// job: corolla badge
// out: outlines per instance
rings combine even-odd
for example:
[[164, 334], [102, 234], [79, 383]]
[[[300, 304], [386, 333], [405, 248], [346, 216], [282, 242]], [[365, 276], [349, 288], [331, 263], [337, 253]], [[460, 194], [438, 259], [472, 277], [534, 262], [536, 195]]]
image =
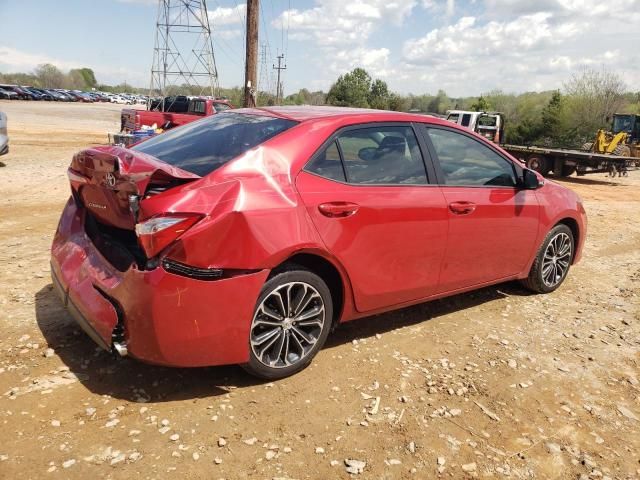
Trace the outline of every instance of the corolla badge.
[[106, 184], [110, 187], [114, 187], [116, 183], [116, 179], [112, 172], [108, 172], [105, 177], [105, 180]]
[[101, 209], [103, 209], [103, 210], [107, 208], [106, 205], [99, 204], [91, 202], [88, 202], [87, 205], [89, 207]]

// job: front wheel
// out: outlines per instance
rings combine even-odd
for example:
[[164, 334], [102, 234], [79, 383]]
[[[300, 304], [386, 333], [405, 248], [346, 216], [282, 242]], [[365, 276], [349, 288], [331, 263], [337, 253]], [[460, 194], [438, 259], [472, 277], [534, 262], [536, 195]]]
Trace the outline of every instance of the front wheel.
[[294, 374], [306, 367], [324, 344], [330, 330], [333, 315], [331, 294], [325, 282], [317, 274], [298, 266], [291, 266], [267, 281], [261, 291], [253, 316], [249, 338], [249, 362], [242, 367], [253, 375], [267, 379], [278, 379]]
[[573, 234], [570, 228], [563, 224], [558, 224], [546, 236], [537, 254], [527, 279], [523, 280], [524, 286], [537, 293], [549, 293], [557, 289], [564, 281], [568, 273], [574, 254], [574, 239]]

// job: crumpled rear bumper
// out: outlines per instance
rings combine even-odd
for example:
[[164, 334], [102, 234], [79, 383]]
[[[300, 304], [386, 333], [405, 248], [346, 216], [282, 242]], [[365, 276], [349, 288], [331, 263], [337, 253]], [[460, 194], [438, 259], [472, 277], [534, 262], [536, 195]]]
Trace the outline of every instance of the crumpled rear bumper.
[[206, 366], [248, 362], [249, 352], [249, 330], [253, 312], [260, 290], [268, 275], [268, 270], [211, 281], [196, 280], [165, 271], [162, 266], [145, 272], [132, 267], [125, 272], [118, 271], [100, 254], [86, 234], [84, 228], [84, 213], [71, 198], [63, 213], [53, 242], [51, 263], [53, 283], [65, 304], [78, 323], [97, 344], [108, 350], [112, 350], [114, 329], [124, 343], [130, 355], [145, 362], [173, 366]]

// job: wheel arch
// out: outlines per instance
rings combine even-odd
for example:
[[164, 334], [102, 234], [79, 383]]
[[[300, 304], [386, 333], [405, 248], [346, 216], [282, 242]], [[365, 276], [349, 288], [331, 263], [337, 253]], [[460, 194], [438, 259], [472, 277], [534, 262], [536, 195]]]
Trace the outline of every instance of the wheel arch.
[[560, 225], [564, 225], [568, 227], [571, 231], [574, 238], [574, 250], [573, 254], [572, 263], [573, 264], [576, 257], [576, 248], [580, 243], [581, 239], [581, 235], [580, 228], [578, 222], [574, 218], [570, 217], [565, 217], [556, 222], [555, 226]]
[[333, 308], [333, 317], [332, 322], [334, 327], [340, 322], [343, 317], [346, 310], [351, 303], [351, 292], [350, 283], [346, 273], [342, 267], [334, 261], [329, 259], [324, 255], [316, 251], [299, 251], [294, 253], [272, 269], [269, 278], [280, 271], [288, 265], [299, 265], [311, 271], [323, 279], [327, 285], [332, 296]]

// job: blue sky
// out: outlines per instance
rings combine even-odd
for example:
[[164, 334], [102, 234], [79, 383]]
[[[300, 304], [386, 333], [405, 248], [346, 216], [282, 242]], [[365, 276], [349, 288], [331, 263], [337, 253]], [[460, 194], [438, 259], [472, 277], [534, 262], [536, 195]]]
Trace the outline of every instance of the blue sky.
[[[285, 92], [291, 93], [303, 87], [327, 90], [337, 76], [358, 66], [364, 67], [374, 76], [384, 79], [393, 90], [403, 93], [433, 93], [442, 88], [452, 95], [475, 95], [495, 89], [513, 92], [558, 88], [583, 66], [609, 69], [619, 73], [631, 90], [640, 90], [640, 32], [640, 0], [536, 0], [349, 0], [261, 0], [260, 42], [270, 45], [266, 76], [261, 74], [262, 84], [274, 86], [272, 65], [277, 54], [286, 53]], [[110, 83], [128, 82], [137, 86], [149, 86], [157, 2], [153, 0], [0, 0], [0, 72], [32, 70], [38, 63], [51, 62], [65, 69], [87, 66], [94, 69], [99, 81]], [[243, 26], [245, 6], [242, 0], [208, 0], [209, 17], [214, 29], [215, 54], [222, 87], [242, 84], [244, 41]]]

